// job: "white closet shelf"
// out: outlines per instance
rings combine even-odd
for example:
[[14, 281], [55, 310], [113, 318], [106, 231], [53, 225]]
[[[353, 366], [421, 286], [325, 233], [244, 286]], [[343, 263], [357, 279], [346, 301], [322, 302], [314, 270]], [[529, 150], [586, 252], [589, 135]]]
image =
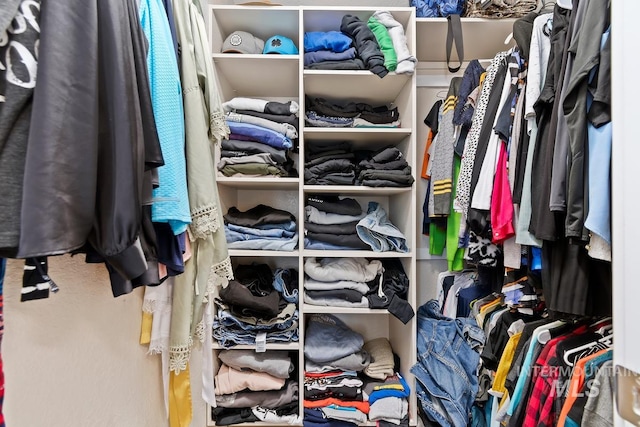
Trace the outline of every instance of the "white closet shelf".
[[[367, 6], [303, 6], [304, 16], [302, 24], [305, 31], [320, 31], [339, 30], [342, 18], [346, 14], [354, 15], [366, 22], [373, 13], [379, 8]], [[399, 23], [406, 29], [415, 12], [415, 8], [407, 7], [386, 7], [383, 9], [390, 12]], [[410, 42], [412, 41], [409, 36]]]
[[229, 255], [232, 257], [299, 257], [299, 250], [291, 251], [285, 251], [263, 250], [239, 249], [229, 249]]
[[[297, 98], [299, 89], [298, 85], [299, 77], [299, 55], [270, 55], [256, 54], [252, 55], [238, 54], [216, 53], [211, 56], [222, 79], [235, 93], [234, 96], [247, 96], [262, 97], [271, 96], [275, 93], [283, 97], [292, 97]], [[265, 83], [265, 72], [274, 77]]]
[[276, 62], [293, 62], [297, 69], [298, 62], [300, 55], [257, 54], [248, 54], [236, 53], [230, 52], [232, 53], [213, 53], [211, 58], [215, 61], [242, 61], [247, 63], [254, 61], [269, 61], [271, 67], [271, 61]]
[[407, 137], [411, 135], [412, 128], [333, 128], [311, 127], [305, 127], [303, 132], [305, 141], [348, 141], [356, 148], [377, 148], [377, 145], [382, 146], [392, 144], [396, 144], [402, 141]]
[[240, 178], [221, 176], [216, 178], [218, 185], [221, 185], [238, 188], [263, 189], [297, 189], [300, 182], [300, 178], [282, 178], [274, 177], [246, 178], [244, 177]]
[[334, 186], [328, 185], [303, 185], [303, 191], [309, 193], [328, 193], [351, 194], [383, 195], [390, 195], [408, 192], [412, 191], [412, 187], [370, 187], [353, 185], [355, 186], [335, 185]]
[[[469, 18], [461, 18], [464, 44], [464, 56], [467, 61], [473, 59], [492, 59], [499, 50], [505, 50], [514, 44], [511, 40], [505, 45], [506, 38], [512, 33], [514, 18], [500, 19]], [[423, 42], [417, 42], [417, 61], [432, 62], [442, 62], [446, 57], [445, 45], [448, 27], [447, 18], [416, 18], [416, 39]], [[452, 63], [457, 65], [455, 48], [452, 54]]]
[[358, 258], [356, 257], [377, 258], [412, 258], [412, 252], [403, 253], [390, 251], [386, 252], [378, 252], [363, 250], [312, 250], [306, 249], [302, 251], [303, 257], [331, 257], [340, 258], [344, 257], [346, 258], [351, 257]]
[[304, 70], [304, 90], [306, 96], [339, 99], [345, 99], [356, 102], [362, 101], [372, 104], [386, 104], [394, 102], [404, 86], [412, 80], [411, 75], [391, 73], [381, 78], [367, 70]]
[[[279, 350], [296, 351], [300, 349], [300, 342], [291, 342], [289, 343], [266, 343], [266, 350]], [[217, 350], [255, 350], [257, 345], [239, 345], [229, 348], [225, 348], [218, 344], [214, 342], [212, 345], [212, 349]]]
[[211, 47], [213, 51], [219, 51], [225, 38], [234, 31], [246, 31], [266, 41], [270, 37], [274, 35], [281, 35], [291, 38], [301, 51], [299, 41], [299, 8], [282, 6], [245, 6], [239, 7], [235, 5], [210, 5], [209, 11], [211, 22], [216, 22], [211, 31]]

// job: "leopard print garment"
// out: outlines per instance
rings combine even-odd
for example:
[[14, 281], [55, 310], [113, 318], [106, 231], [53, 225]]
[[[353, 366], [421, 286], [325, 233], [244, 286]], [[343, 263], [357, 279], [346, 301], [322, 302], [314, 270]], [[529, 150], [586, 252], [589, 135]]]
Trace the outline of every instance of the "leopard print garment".
[[454, 203], [454, 207], [457, 212], [462, 212], [466, 218], [467, 216], [470, 200], [470, 195], [471, 181], [479, 138], [483, 123], [488, 102], [499, 67], [499, 63], [503, 62], [510, 52], [500, 52], [495, 56], [487, 70], [487, 72], [477, 104], [473, 118], [471, 127], [467, 136], [461, 162], [461, 167], [457, 183], [456, 197]]

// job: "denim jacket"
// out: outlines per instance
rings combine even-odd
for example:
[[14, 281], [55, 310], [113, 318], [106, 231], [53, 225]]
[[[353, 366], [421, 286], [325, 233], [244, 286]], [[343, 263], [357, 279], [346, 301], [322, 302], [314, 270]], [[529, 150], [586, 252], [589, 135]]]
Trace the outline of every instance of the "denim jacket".
[[485, 342], [485, 335], [472, 318], [451, 319], [440, 315], [438, 300], [431, 300], [418, 309], [418, 362], [411, 369], [417, 380], [416, 388], [418, 397], [423, 410], [429, 417], [444, 427], [460, 427], [467, 426], [478, 387], [477, 371], [480, 358], [479, 354]]

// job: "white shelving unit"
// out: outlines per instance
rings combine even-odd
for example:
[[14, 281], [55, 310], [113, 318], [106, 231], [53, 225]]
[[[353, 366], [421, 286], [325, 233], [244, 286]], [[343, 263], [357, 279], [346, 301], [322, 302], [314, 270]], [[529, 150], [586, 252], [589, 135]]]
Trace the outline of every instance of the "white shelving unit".
[[[382, 79], [368, 71], [305, 70], [302, 62], [304, 32], [338, 30], [344, 14], [353, 14], [366, 21], [376, 9], [365, 7], [331, 7], [241, 6], [216, 4], [212, 1], [208, 9], [209, 33], [213, 61], [219, 76], [224, 101], [237, 96], [253, 97], [278, 101], [294, 100], [300, 104], [299, 152], [294, 166], [303, 177], [305, 145], [320, 141], [348, 141], [354, 149], [377, 149], [387, 146], [395, 146], [402, 151], [416, 178], [416, 123], [415, 119], [416, 85], [415, 75], [389, 74]], [[303, 178], [280, 178], [276, 177], [242, 178], [218, 176], [217, 180], [224, 213], [232, 206], [245, 210], [261, 203], [291, 212], [297, 219], [300, 236], [298, 250], [289, 252], [240, 250], [229, 249], [234, 265], [259, 261], [275, 266], [296, 267], [299, 272], [299, 292], [303, 292], [304, 262], [307, 257], [361, 257], [371, 259], [400, 258], [410, 282], [409, 302], [415, 309], [416, 293], [415, 245], [416, 203], [415, 186], [404, 188], [381, 188], [358, 186], [333, 186], [305, 185]], [[368, 201], [376, 201], [386, 210], [391, 221], [405, 234], [410, 251], [406, 253], [362, 251], [329, 251], [304, 249], [304, 200], [312, 194], [332, 194], [356, 198], [366, 212]], [[401, 373], [413, 383], [409, 370], [416, 360], [416, 324], [414, 319], [405, 325], [385, 310], [314, 306], [300, 302], [300, 339], [298, 343], [280, 344], [267, 344], [267, 349], [297, 353], [298, 381], [303, 385], [305, 315], [313, 313], [334, 313], [368, 340], [386, 336], [402, 360]], [[341, 129], [304, 127], [305, 96], [318, 97], [337, 102], [346, 101], [366, 102], [374, 106], [387, 105], [399, 107], [401, 128], [355, 128]], [[247, 31], [265, 40], [278, 33], [292, 39], [300, 51], [300, 55], [252, 55], [221, 53], [222, 43], [229, 34], [238, 30]], [[394, 17], [404, 26], [410, 49], [415, 55], [415, 11], [411, 8], [388, 8]], [[417, 422], [415, 393], [410, 400], [412, 426]], [[208, 409], [208, 425], [215, 425]], [[221, 348], [216, 343], [211, 350], [217, 353]], [[239, 346], [233, 348], [252, 348], [252, 346]], [[303, 410], [300, 396], [300, 415]]]
[[[410, 50], [420, 62], [414, 75], [390, 73], [382, 79], [368, 71], [303, 69], [303, 38], [306, 31], [339, 30], [341, 19], [347, 13], [366, 21], [377, 8], [373, 7], [345, 6], [245, 6], [231, 4], [234, 0], [209, 0], [208, 17], [212, 58], [219, 76], [224, 101], [240, 95], [278, 101], [295, 100], [300, 105], [299, 150], [294, 166], [302, 178], [240, 178], [219, 176], [217, 180], [224, 212], [232, 205], [244, 210], [261, 203], [289, 211], [296, 217], [300, 234], [298, 249], [290, 252], [239, 250], [230, 250], [234, 264], [258, 261], [274, 266], [296, 267], [299, 272], [299, 292], [303, 292], [304, 262], [307, 257], [362, 257], [370, 259], [399, 258], [410, 280], [409, 303], [417, 310], [418, 286], [429, 286], [418, 280], [417, 255], [426, 250], [417, 224], [420, 220], [423, 194], [419, 175], [425, 136], [422, 120], [441, 88], [446, 88], [452, 76], [446, 69], [445, 58], [446, 18], [416, 18], [414, 8], [385, 8], [404, 26]], [[331, 251], [304, 249], [304, 200], [312, 194], [331, 194], [356, 198], [366, 211], [368, 201], [378, 201], [387, 212], [392, 222], [405, 234], [410, 249], [409, 253], [361, 251]], [[394, 146], [401, 150], [411, 166], [416, 183], [409, 188], [379, 188], [355, 186], [305, 185], [303, 175], [305, 146], [322, 141], [348, 141], [354, 149], [377, 149], [387, 146]], [[267, 349], [296, 352], [301, 388], [303, 383], [305, 315], [313, 313], [333, 313], [368, 340], [382, 336], [387, 337], [402, 360], [401, 372], [413, 387], [410, 402], [410, 424], [417, 425], [417, 403], [414, 380], [408, 371], [417, 359], [415, 317], [406, 326], [385, 310], [315, 306], [306, 304], [299, 302], [300, 320], [300, 342], [287, 344], [268, 344]], [[401, 124], [400, 128], [327, 128], [309, 127], [304, 124], [305, 96], [323, 98], [330, 101], [360, 101], [375, 105], [393, 105], [399, 108]], [[462, 18], [465, 59], [488, 59], [504, 48], [513, 25], [514, 19], [498, 20]], [[220, 53], [222, 43], [230, 33], [239, 30], [247, 31], [265, 40], [278, 33], [292, 39], [300, 51], [299, 55], [249, 55]], [[418, 89], [425, 80], [433, 90], [420, 98]], [[208, 425], [214, 425], [207, 407]], [[214, 345], [213, 352], [220, 351], [220, 346]], [[300, 397], [300, 414], [304, 413]], [[258, 423], [244, 426], [266, 425]]]
[[[305, 147], [317, 141], [348, 141], [354, 149], [377, 149], [392, 145], [401, 150], [411, 167], [415, 179], [416, 164], [415, 113], [416, 92], [415, 75], [390, 73], [382, 79], [368, 71], [341, 71], [307, 70], [301, 69], [302, 91], [306, 97], [317, 97], [332, 101], [366, 102], [373, 106], [390, 105], [398, 107], [401, 124], [401, 128], [326, 128], [304, 127], [303, 136]], [[416, 286], [415, 249], [416, 200], [415, 185], [408, 188], [375, 188], [359, 186], [325, 186], [303, 185], [300, 191], [301, 200], [312, 194], [331, 193], [356, 199], [365, 210], [369, 201], [376, 201], [385, 209], [390, 219], [405, 235], [410, 249], [409, 253], [360, 251], [336, 251], [302, 250], [302, 261], [308, 257], [336, 257], [399, 258], [410, 280], [409, 303], [415, 308]], [[380, 337], [388, 337], [395, 352], [401, 357], [401, 373], [413, 384], [409, 370], [416, 360], [416, 324], [413, 318], [406, 326], [385, 310], [360, 308], [327, 307], [302, 304], [302, 313], [331, 313], [341, 318], [350, 327], [364, 336], [365, 341]], [[338, 30], [343, 16], [347, 14], [355, 15], [366, 22], [376, 9], [361, 7], [303, 7], [302, 31], [321, 31]], [[387, 8], [404, 27], [410, 49], [415, 55], [415, 11], [410, 8]], [[415, 426], [417, 420], [415, 392], [410, 397], [410, 423]]]

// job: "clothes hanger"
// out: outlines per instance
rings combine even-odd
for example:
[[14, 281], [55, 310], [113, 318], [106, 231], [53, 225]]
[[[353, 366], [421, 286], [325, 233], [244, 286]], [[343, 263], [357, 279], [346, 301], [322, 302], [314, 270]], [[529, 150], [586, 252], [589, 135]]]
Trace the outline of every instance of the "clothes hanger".
[[545, 328], [538, 336], [538, 342], [543, 345], [544, 345], [551, 340], [551, 334], [550, 330], [553, 329], [566, 325], [568, 323], [564, 320], [558, 320], [546, 325], [545, 324]]
[[570, 360], [571, 356], [576, 355], [587, 350], [592, 350], [587, 354], [592, 354], [596, 351], [602, 350], [613, 346], [613, 334], [612, 332], [596, 340], [572, 349], [564, 353], [563, 359], [567, 366], [574, 366], [575, 360], [580, 359], [577, 357]]
[[444, 100], [448, 91], [448, 89], [444, 89], [437, 92], [436, 97], [437, 99]]
[[607, 325], [611, 325], [612, 319], [612, 317], [604, 317], [606, 318], [599, 319], [589, 326], [589, 328], [594, 328], [601, 327]]

